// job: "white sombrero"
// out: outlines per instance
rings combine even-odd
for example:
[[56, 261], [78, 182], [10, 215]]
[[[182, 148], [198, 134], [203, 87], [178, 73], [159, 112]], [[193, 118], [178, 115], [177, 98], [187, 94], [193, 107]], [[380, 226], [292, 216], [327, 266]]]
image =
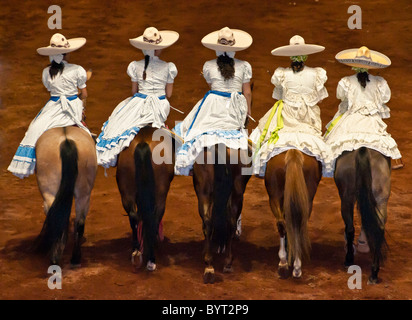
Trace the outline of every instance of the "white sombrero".
[[248, 48], [252, 44], [253, 40], [250, 34], [244, 31], [236, 29], [232, 29], [225, 27], [220, 30], [212, 32], [205, 36], [201, 41], [201, 42], [205, 47], [216, 51], [229, 52], [240, 51]]
[[391, 65], [391, 60], [385, 55], [379, 52], [368, 49], [366, 46], [363, 46], [358, 49], [350, 49], [344, 50], [338, 53], [335, 57], [339, 62], [345, 64], [349, 66], [370, 69], [384, 68]]
[[290, 56], [288, 57], [294, 56], [307, 55], [317, 53], [322, 51], [326, 48], [320, 45], [310, 44], [306, 44], [304, 38], [298, 35], [294, 35], [290, 40], [290, 45], [282, 46], [272, 50], [270, 54], [277, 56]]
[[46, 47], [37, 48], [37, 52], [41, 55], [49, 56], [67, 53], [74, 51], [82, 47], [86, 42], [86, 38], [76, 38], [68, 39], [63, 35], [59, 33], [55, 33], [50, 40], [50, 45]]
[[148, 27], [141, 36], [129, 40], [132, 46], [142, 50], [157, 50], [164, 49], [174, 44], [178, 40], [179, 36], [178, 32], [166, 30], [160, 31], [153, 27]]

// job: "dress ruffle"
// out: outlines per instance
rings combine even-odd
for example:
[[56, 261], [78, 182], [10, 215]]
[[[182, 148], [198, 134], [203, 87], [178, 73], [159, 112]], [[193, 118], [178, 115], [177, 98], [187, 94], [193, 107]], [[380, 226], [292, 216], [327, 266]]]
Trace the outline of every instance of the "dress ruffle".
[[[253, 174], [256, 174], [260, 176], [264, 176], [267, 162], [273, 157], [286, 151], [292, 149], [296, 149], [310, 156], [315, 157], [318, 161], [322, 163], [322, 170], [324, 174], [331, 170], [329, 163], [327, 162], [329, 150], [323, 139], [320, 135], [316, 135], [304, 132], [287, 132], [280, 130], [279, 133], [279, 140], [274, 144], [264, 143], [256, 155], [253, 155]], [[257, 127], [250, 136], [250, 139], [256, 144], [260, 136], [261, 132]], [[254, 154], [255, 150], [253, 150]]]
[[[203, 150], [218, 144], [223, 144], [232, 149], [236, 149], [247, 150], [248, 146], [248, 140], [247, 136], [243, 131], [235, 130], [214, 130], [203, 133], [197, 136], [193, 139], [184, 143], [178, 151], [176, 155], [175, 172], [176, 175], [189, 175], [190, 170], [191, 170], [196, 159]], [[178, 131], [173, 130], [177, 133]]]

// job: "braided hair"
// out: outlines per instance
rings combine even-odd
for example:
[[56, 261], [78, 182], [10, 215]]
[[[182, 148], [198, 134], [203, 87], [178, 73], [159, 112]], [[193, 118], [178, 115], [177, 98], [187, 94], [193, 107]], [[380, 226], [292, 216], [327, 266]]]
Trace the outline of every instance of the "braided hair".
[[146, 80], [146, 70], [148, 66], [150, 61], [150, 57], [149, 55], [145, 55], [145, 64], [143, 74], [143, 80]]

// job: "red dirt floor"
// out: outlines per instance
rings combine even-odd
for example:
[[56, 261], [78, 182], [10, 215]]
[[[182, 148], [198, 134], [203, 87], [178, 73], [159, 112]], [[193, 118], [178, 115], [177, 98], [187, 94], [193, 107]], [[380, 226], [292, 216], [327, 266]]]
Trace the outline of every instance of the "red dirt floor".
[[[213, 300], [338, 299], [387, 300], [412, 298], [412, 244], [411, 229], [412, 157], [410, 95], [412, 80], [409, 76], [412, 46], [412, 4], [409, 0], [339, 1], [314, 0], [310, 1], [230, 1], [203, 0], [197, 1], [121, 1], [95, 0], [61, 1], [63, 30], [50, 30], [47, 26], [49, 1], [28, 0], [4, 4], [0, 13], [0, 136], [2, 148], [0, 162], [0, 299], [58, 299]], [[324, 126], [337, 111], [336, 87], [340, 78], [352, 74], [350, 68], [338, 63], [333, 57], [341, 50], [364, 45], [388, 55], [393, 62], [389, 68], [370, 72], [383, 76], [392, 88], [391, 118], [387, 120], [388, 130], [397, 141], [406, 167], [392, 172], [392, 191], [388, 206], [387, 239], [390, 249], [387, 260], [380, 272], [381, 284], [367, 286], [370, 264], [369, 255], [357, 254], [355, 261], [363, 270], [362, 290], [349, 290], [347, 283], [350, 274], [343, 268], [344, 253], [343, 222], [340, 215], [340, 201], [333, 179], [322, 178], [315, 199], [309, 229], [312, 244], [311, 261], [303, 263], [303, 277], [299, 280], [278, 278], [277, 272], [279, 240], [274, 218], [271, 213], [263, 180], [251, 177], [245, 195], [243, 213], [243, 232], [240, 239], [234, 242], [234, 274], [222, 274], [223, 258], [216, 255], [216, 282], [212, 285], [203, 284], [203, 234], [191, 177], [175, 176], [168, 196], [164, 224], [165, 239], [157, 248], [157, 271], [150, 273], [143, 268], [134, 274], [130, 261], [131, 233], [128, 219], [122, 207], [115, 179], [115, 169], [109, 169], [105, 178], [103, 167], [99, 168], [86, 225], [81, 268], [71, 269], [69, 264], [72, 242], [70, 236], [63, 259], [63, 290], [50, 290], [47, 285], [48, 260], [30, 253], [29, 248], [40, 231], [44, 220], [41, 196], [37, 188], [35, 175], [21, 181], [6, 170], [29, 124], [48, 99], [48, 94], [41, 82], [41, 73], [49, 60], [37, 54], [36, 49], [47, 44], [52, 34], [59, 31], [69, 38], [82, 36], [88, 39], [83, 48], [71, 54], [71, 61], [95, 72], [88, 83], [87, 122], [92, 131], [97, 133], [116, 105], [131, 94], [131, 82], [125, 71], [130, 61], [143, 59], [142, 53], [130, 45], [128, 39], [139, 35], [151, 24], [160, 30], [169, 29], [180, 32], [180, 40], [162, 53], [162, 60], [175, 62], [179, 72], [175, 82], [171, 104], [187, 113], [208, 89], [200, 73], [204, 62], [215, 57], [215, 53], [200, 44], [201, 37], [225, 26], [246, 30], [253, 36], [254, 42], [250, 48], [236, 54], [237, 58], [249, 61], [253, 69], [253, 117], [258, 120], [273, 105], [271, 75], [277, 66], [289, 66], [289, 58], [273, 57], [270, 52], [273, 48], [287, 44], [291, 35], [300, 34], [309, 43], [324, 45], [327, 50], [309, 57], [307, 65], [327, 69], [329, 97], [320, 104]], [[362, 13], [362, 30], [348, 29], [348, 7], [353, 4], [361, 5]], [[182, 116], [172, 110], [167, 123], [171, 128]], [[257, 125], [252, 122], [249, 131]]]

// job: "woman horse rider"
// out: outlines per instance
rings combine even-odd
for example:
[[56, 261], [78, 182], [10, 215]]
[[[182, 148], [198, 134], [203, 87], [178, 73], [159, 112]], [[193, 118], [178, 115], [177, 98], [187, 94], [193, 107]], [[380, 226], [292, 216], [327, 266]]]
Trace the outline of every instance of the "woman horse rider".
[[275, 86], [272, 97], [278, 101], [260, 120], [258, 125], [249, 137], [254, 144], [253, 173], [261, 177], [265, 176], [266, 163], [273, 157], [290, 149], [297, 149], [306, 154], [314, 157], [323, 164], [323, 168], [325, 172], [325, 161], [327, 154], [326, 145], [322, 137], [319, 102], [329, 96], [324, 85], [327, 80], [326, 71], [320, 67], [312, 68], [305, 65], [308, 55], [323, 51], [325, 47], [306, 43], [301, 36], [297, 35], [290, 39], [290, 44], [272, 50], [272, 55], [279, 56], [289, 56], [292, 61], [290, 68], [279, 67], [274, 72], [271, 81]]
[[205, 147], [209, 147], [219, 144], [224, 144], [227, 148], [248, 150], [248, 138], [244, 128], [247, 117], [251, 112], [251, 89], [250, 82], [252, 75], [252, 67], [248, 62], [233, 58], [236, 52], [246, 49], [252, 44], [252, 37], [246, 32], [225, 27], [218, 31], [213, 32], [205, 36], [201, 42], [205, 47], [216, 51], [217, 58], [206, 62], [203, 67], [203, 75], [211, 89], [194, 107], [184, 120], [175, 127], [174, 131], [184, 139], [184, 143], [176, 154], [175, 175], [190, 175], [195, 160]]
[[51, 94], [51, 98], [41, 110], [31, 123], [10, 164], [8, 170], [20, 178], [24, 178], [34, 173], [36, 165], [36, 157], [35, 146], [38, 139], [45, 131], [52, 128], [76, 125], [90, 134], [90, 132], [82, 120], [84, 108], [82, 100], [87, 97], [86, 83], [87, 79], [87, 74], [84, 68], [75, 64], [71, 64], [67, 62], [68, 58], [67, 54], [81, 48], [86, 42], [86, 38], [80, 38], [66, 39], [61, 33], [56, 33], [51, 38], [49, 46], [37, 49], [37, 52], [41, 55], [49, 56], [51, 64], [43, 70], [42, 79], [44, 85]]
[[157, 128], [163, 127], [170, 110], [170, 105], [167, 99], [172, 95], [174, 79], [177, 75], [177, 69], [174, 63], [170, 62], [166, 62], [159, 59], [162, 50], [174, 44], [179, 39], [179, 33], [172, 31], [158, 31], [155, 27], [150, 27], [144, 30], [143, 35], [129, 40], [132, 46], [142, 50], [145, 58], [139, 61], [132, 61], [127, 68], [127, 73], [130, 77], [132, 82], [132, 97], [129, 97], [118, 104], [107, 121], [103, 124], [102, 131], [97, 139], [97, 158], [98, 164], [106, 168], [112, 166], [116, 166], [118, 154], [124, 149], [128, 147], [141, 128], [148, 125]]
[[391, 92], [386, 80], [381, 77], [369, 74], [367, 70], [387, 67], [392, 63], [388, 57], [376, 51], [370, 50], [365, 46], [358, 49], [350, 49], [339, 52], [335, 57], [338, 61], [351, 67], [356, 71], [355, 75], [345, 77], [340, 80], [337, 87], [337, 98], [341, 100], [338, 110], [332, 120], [328, 123], [324, 141], [330, 146], [330, 169], [329, 176], [333, 176], [336, 159], [345, 151], [352, 151], [364, 146], [378, 151], [386, 156], [399, 161], [397, 168], [402, 167], [401, 156], [395, 141], [386, 130], [387, 126], [382, 119], [390, 118], [390, 110], [385, 104], [390, 100]]

